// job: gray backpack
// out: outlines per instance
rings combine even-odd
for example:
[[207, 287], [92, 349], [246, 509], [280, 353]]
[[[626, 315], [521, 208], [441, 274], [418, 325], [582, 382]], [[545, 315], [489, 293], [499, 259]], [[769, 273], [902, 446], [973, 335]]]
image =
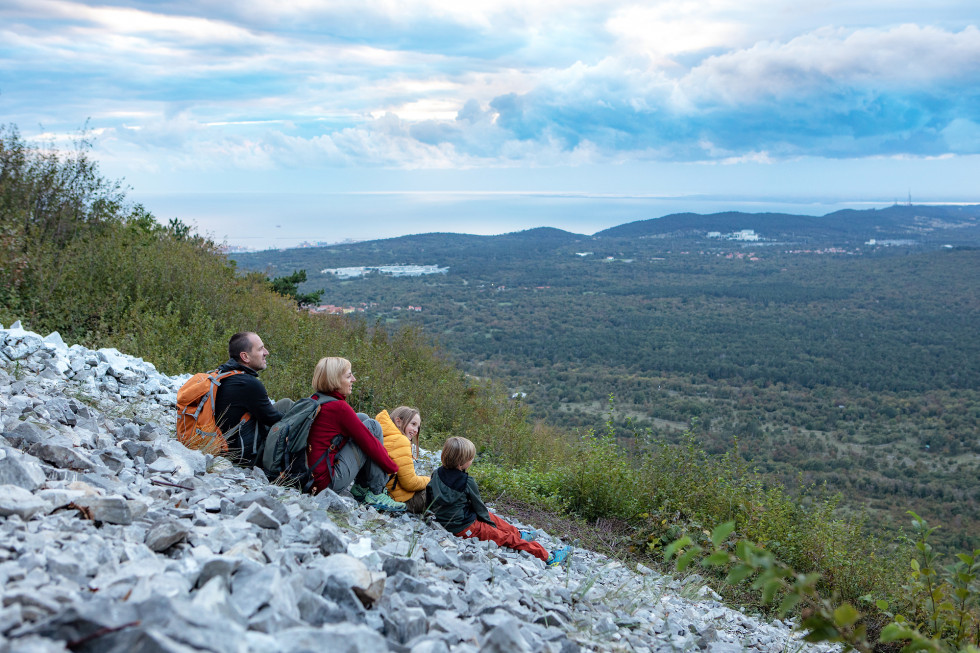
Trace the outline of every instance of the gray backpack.
[[[272, 482], [297, 487], [304, 492], [310, 492], [314, 482], [314, 471], [324, 464], [329, 465], [330, 460], [329, 456], [343, 448], [349, 440], [345, 435], [336, 435], [325, 453], [310, 467], [307, 463], [307, 446], [310, 429], [322, 405], [332, 401], [337, 401], [336, 397], [316, 395], [299, 400], [283, 415], [282, 419], [271, 427], [265, 441], [265, 446], [262, 455], [261, 466]], [[382, 440], [382, 430], [379, 423], [364, 413], [357, 413], [358, 418], [378, 439]], [[332, 469], [328, 469], [328, 475], [332, 477]]]
[[312, 467], [307, 465], [307, 442], [311, 426], [322, 405], [338, 399], [331, 396], [315, 396], [298, 400], [283, 416], [282, 419], [271, 427], [267, 436], [262, 457], [262, 467], [272, 482], [299, 487], [303, 492], [309, 492], [314, 482], [314, 470], [322, 464], [327, 463], [329, 454], [340, 448], [346, 443], [342, 435], [336, 436], [328, 449]]

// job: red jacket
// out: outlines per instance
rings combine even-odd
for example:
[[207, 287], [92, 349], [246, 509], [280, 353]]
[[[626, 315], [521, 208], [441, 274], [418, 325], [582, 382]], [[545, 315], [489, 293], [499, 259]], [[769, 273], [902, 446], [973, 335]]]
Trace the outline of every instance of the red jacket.
[[323, 404], [310, 429], [307, 445], [307, 464], [313, 466], [329, 448], [336, 435], [341, 437], [338, 448], [327, 455], [327, 462], [321, 462], [316, 469], [312, 469], [314, 480], [312, 492], [316, 493], [330, 485], [334, 460], [337, 454], [349, 441], [353, 441], [362, 451], [386, 473], [391, 474], [398, 471], [398, 465], [392, 460], [383, 446], [362, 423], [343, 395], [336, 393], [328, 393], [340, 401], [333, 401]]

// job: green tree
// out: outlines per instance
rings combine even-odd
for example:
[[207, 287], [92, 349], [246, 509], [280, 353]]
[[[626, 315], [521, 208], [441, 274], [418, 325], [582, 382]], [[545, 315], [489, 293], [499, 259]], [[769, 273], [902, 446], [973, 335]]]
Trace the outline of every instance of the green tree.
[[300, 308], [316, 305], [325, 291], [321, 289], [312, 292], [302, 293], [298, 290], [299, 285], [307, 281], [307, 274], [305, 269], [303, 270], [298, 270], [289, 275], [275, 278], [269, 280], [269, 287], [275, 292], [281, 295], [292, 298]]

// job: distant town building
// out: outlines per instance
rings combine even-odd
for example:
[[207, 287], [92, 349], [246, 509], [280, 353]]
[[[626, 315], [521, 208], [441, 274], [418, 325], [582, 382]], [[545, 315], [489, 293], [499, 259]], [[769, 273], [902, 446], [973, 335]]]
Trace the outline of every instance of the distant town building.
[[746, 229], [726, 234], [716, 231], [707, 232], [706, 237], [711, 238], [723, 238], [729, 240], [753, 242], [761, 239], [760, 235], [751, 229]]
[[357, 312], [365, 312], [365, 307], [360, 307], [348, 306], [346, 307], [329, 304], [325, 304], [308, 309], [313, 313], [338, 314], [347, 314]]
[[421, 276], [431, 274], [447, 274], [449, 267], [442, 268], [437, 265], [387, 265], [383, 266], [368, 266], [321, 269], [320, 274], [332, 274], [343, 279], [348, 279], [360, 277], [371, 271], [396, 277], [402, 277]]
[[915, 245], [917, 241], [906, 239], [891, 239], [881, 240], [871, 239], [864, 244], [871, 246], [881, 246], [885, 247], [894, 246], [908, 246]]

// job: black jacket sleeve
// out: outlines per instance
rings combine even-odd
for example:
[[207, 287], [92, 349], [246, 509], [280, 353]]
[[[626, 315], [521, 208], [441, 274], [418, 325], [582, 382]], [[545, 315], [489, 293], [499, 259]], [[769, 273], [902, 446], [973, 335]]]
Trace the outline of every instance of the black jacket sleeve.
[[257, 378], [251, 377], [246, 379], [249, 381], [247, 392], [244, 398], [248, 411], [257, 422], [266, 426], [270, 426], [281, 420], [282, 416], [274, 407], [263, 384]]
[[[225, 431], [235, 426], [246, 412], [250, 414], [253, 421], [257, 424], [270, 427], [282, 418], [281, 414], [274, 408], [262, 383], [254, 372], [244, 370], [244, 373], [230, 376], [223, 380], [218, 390], [215, 405], [215, 414], [219, 428]], [[230, 361], [218, 369], [223, 372], [243, 368]]]
[[483, 501], [475, 481], [470, 477], [468, 477], [466, 491], [470, 501], [470, 506], [480, 521], [487, 523], [491, 525], [495, 525], [493, 521], [490, 517], [489, 512]]

